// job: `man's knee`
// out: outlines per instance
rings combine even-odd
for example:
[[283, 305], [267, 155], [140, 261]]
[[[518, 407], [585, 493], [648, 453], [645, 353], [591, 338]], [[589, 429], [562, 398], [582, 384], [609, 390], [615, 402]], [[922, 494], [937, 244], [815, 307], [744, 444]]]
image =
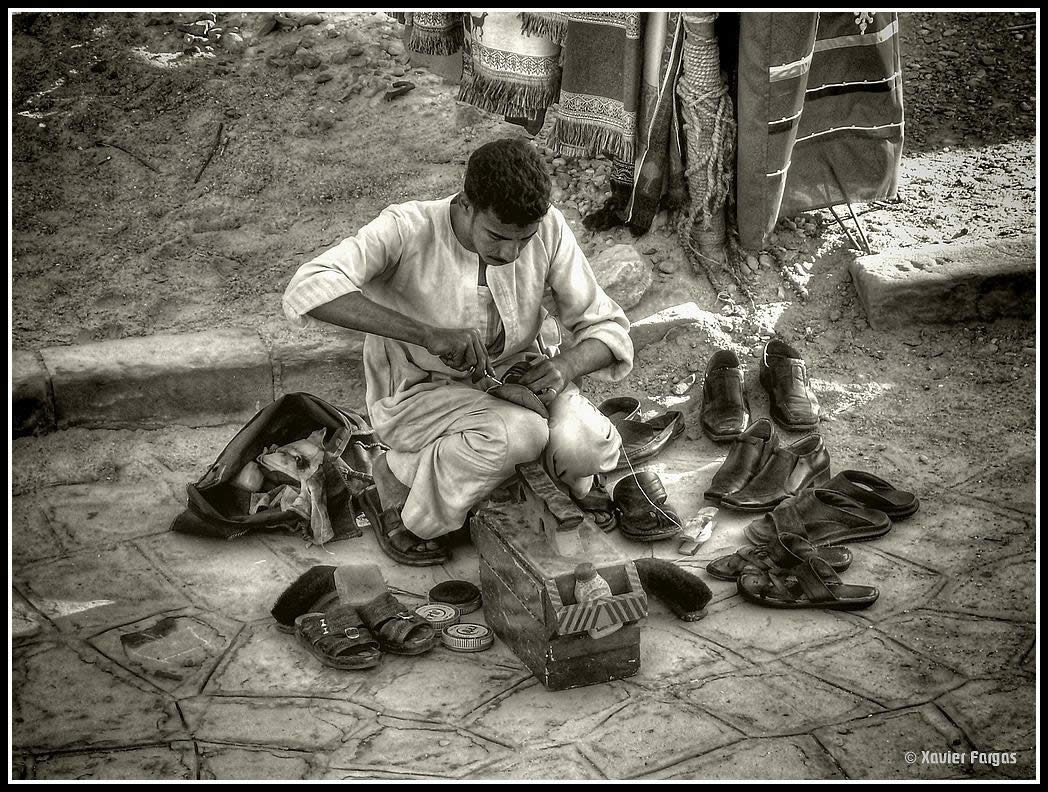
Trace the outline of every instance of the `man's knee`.
[[570, 480], [612, 470], [616, 467], [621, 447], [620, 435], [607, 417], [600, 413], [581, 394], [577, 394], [561, 409], [555, 409], [549, 424], [549, 440], [546, 453], [548, 466], [553, 473], [564, 480]]
[[515, 406], [500, 407], [490, 412], [483, 425], [463, 434], [465, 441], [476, 454], [495, 467], [510, 469], [521, 463], [538, 459], [549, 440], [549, 429], [545, 419], [528, 409]]
[[538, 459], [549, 441], [550, 433], [546, 419], [531, 410], [522, 408], [504, 415], [507, 447], [507, 464], [513, 466]]

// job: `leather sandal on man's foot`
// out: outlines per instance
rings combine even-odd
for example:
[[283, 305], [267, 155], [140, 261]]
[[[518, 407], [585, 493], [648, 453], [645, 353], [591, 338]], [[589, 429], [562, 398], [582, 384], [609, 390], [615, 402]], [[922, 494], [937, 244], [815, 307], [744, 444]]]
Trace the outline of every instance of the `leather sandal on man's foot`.
[[429, 566], [441, 564], [449, 560], [450, 556], [446, 550], [416, 536], [403, 525], [399, 510], [395, 509], [382, 510], [376, 487], [369, 487], [357, 497], [363, 512], [373, 527], [380, 546], [388, 556], [399, 563], [414, 566]]

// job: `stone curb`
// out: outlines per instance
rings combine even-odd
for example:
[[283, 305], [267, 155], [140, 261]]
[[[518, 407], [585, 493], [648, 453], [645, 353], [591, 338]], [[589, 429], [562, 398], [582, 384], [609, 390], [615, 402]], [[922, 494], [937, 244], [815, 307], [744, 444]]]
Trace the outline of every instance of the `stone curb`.
[[1004, 317], [1033, 317], [1036, 306], [1036, 241], [1033, 235], [1016, 239], [1000, 240], [980, 245], [943, 244], [923, 247], [907, 253], [888, 253], [859, 257], [849, 265], [850, 273], [871, 327], [878, 330], [918, 324], [976, 321], [985, 322]]
[[162, 335], [42, 349], [39, 353], [18, 350], [12, 357], [12, 432], [17, 437], [73, 427], [104, 428], [147, 428], [173, 424], [202, 426], [247, 420], [266, 404], [289, 392], [308, 391], [346, 408], [363, 409], [364, 397], [361, 351], [364, 335], [348, 332], [268, 343], [254, 331], [242, 329], [218, 329], [208, 332]]

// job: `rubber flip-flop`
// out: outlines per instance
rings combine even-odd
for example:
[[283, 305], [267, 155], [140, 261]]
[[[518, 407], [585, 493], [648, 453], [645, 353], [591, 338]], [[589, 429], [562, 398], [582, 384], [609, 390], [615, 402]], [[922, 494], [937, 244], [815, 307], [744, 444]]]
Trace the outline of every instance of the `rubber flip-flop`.
[[914, 514], [919, 509], [919, 499], [912, 493], [897, 489], [888, 482], [868, 472], [855, 470], [842, 470], [822, 487], [833, 490], [849, 497], [863, 505], [884, 512], [891, 520], [898, 520]]

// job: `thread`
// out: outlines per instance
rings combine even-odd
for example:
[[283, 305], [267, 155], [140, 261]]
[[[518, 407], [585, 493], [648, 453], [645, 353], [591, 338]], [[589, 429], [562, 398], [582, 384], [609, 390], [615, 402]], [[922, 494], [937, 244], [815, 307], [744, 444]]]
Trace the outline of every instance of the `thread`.
[[[639, 486], [638, 490], [655, 510], [669, 520], [670, 522], [683, 530], [683, 525], [662, 509], [649, 498], [646, 492]], [[632, 475], [636, 476], [636, 471], [624, 448], [620, 450], [629, 467]]]

